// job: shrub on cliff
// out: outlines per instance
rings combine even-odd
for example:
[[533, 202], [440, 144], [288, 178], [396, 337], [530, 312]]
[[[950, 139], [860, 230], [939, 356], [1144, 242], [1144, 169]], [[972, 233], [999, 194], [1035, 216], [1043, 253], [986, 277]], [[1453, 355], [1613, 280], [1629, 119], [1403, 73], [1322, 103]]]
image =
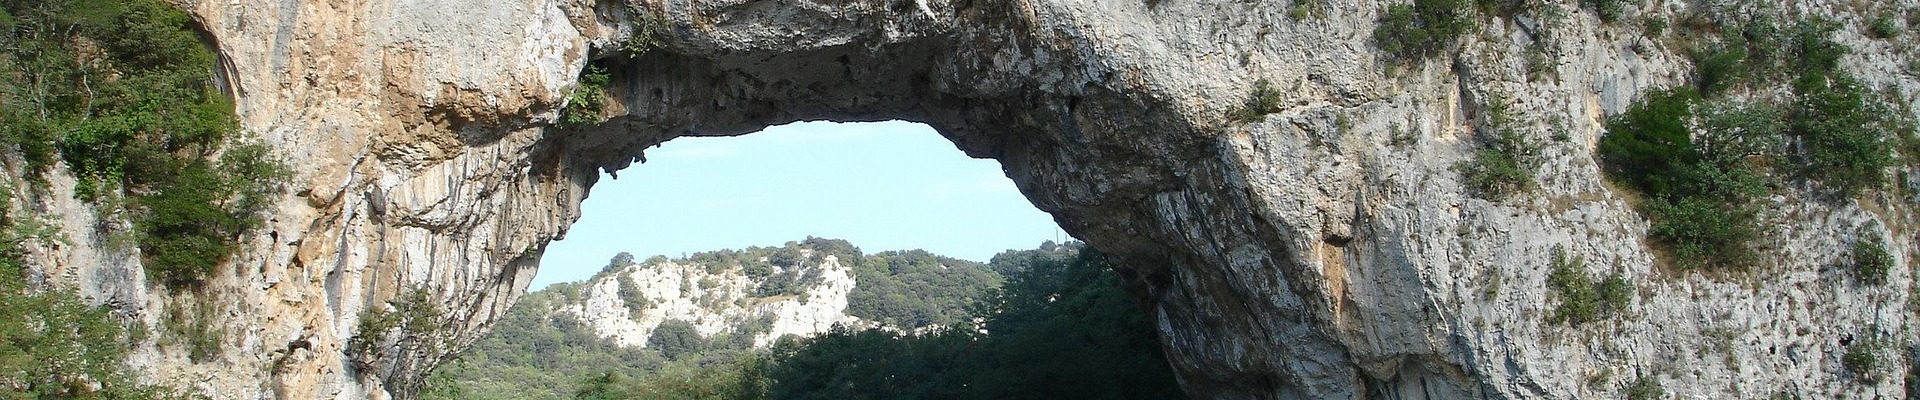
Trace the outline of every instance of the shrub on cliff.
[[1852, 247], [1852, 252], [1851, 256], [1858, 279], [1862, 282], [1873, 285], [1878, 285], [1886, 282], [1888, 273], [1893, 269], [1895, 260], [1885, 247], [1883, 239], [1877, 234], [1868, 234], [1869, 238], [1856, 239]]
[[1469, 189], [1480, 196], [1489, 200], [1498, 201], [1532, 190], [1535, 185], [1533, 173], [1541, 162], [1537, 146], [1518, 133], [1510, 129], [1499, 129], [1491, 139], [1484, 139], [1474, 153], [1474, 157], [1458, 166]]
[[1507, 99], [1496, 95], [1482, 110], [1484, 122], [1472, 158], [1456, 166], [1461, 173], [1467, 187], [1478, 196], [1489, 200], [1500, 201], [1512, 196], [1531, 191], [1536, 185], [1533, 174], [1543, 162], [1539, 146], [1517, 129], [1507, 108]]
[[1803, 174], [1843, 196], [1849, 196], [1861, 191], [1881, 188], [1886, 182], [1886, 171], [1895, 164], [1889, 141], [1890, 134], [1901, 134], [1912, 129], [1902, 126], [1900, 119], [1888, 118], [1898, 112], [1871, 98], [1872, 94], [1853, 78], [1844, 74], [1803, 78], [1797, 85], [1797, 100], [1791, 121], [1791, 131], [1801, 144], [1795, 158]]
[[[0, 398], [67, 399], [151, 399], [184, 397], [167, 388], [140, 384], [126, 373], [125, 359], [129, 335], [122, 329], [123, 323], [106, 308], [91, 305], [72, 290], [61, 288], [33, 288], [27, 284], [24, 245], [37, 242], [58, 241], [58, 233], [52, 225], [34, 218], [14, 218], [4, 204], [0, 204]], [[11, 188], [0, 188], [9, 198], [13, 194]]]
[[1617, 271], [1597, 282], [1586, 270], [1584, 258], [1568, 256], [1563, 248], [1554, 248], [1547, 284], [1561, 302], [1553, 308], [1551, 322], [1575, 325], [1610, 318], [1626, 309], [1633, 295], [1633, 287]]
[[1382, 50], [1399, 62], [1408, 62], [1435, 55], [1452, 45], [1453, 41], [1475, 27], [1475, 11], [1466, 0], [1416, 0], [1411, 4], [1397, 4], [1389, 6], [1378, 22], [1374, 32], [1374, 38]]
[[176, 288], [197, 285], [235, 248], [235, 237], [260, 224], [259, 212], [267, 207], [287, 175], [263, 145], [240, 144], [231, 101], [213, 83], [216, 55], [205, 43], [190, 17], [160, 0], [0, 1], [7, 17], [0, 32], [0, 65], [8, 68], [0, 84], [0, 124], [10, 128], [0, 140], [23, 153], [30, 180], [39, 183], [43, 174], [55, 161], [65, 163], [76, 180], [74, 195], [94, 202], [111, 213], [127, 205], [151, 277]]
[[609, 73], [599, 65], [589, 64], [587, 68], [581, 71], [577, 86], [568, 96], [566, 104], [560, 112], [560, 123], [567, 125], [588, 125], [603, 122], [607, 98], [606, 88], [611, 80]]
[[[1749, 243], [1759, 234], [1756, 227], [1759, 210], [1755, 200], [1766, 188], [1753, 158], [1773, 148], [1779, 128], [1771, 110], [1763, 105], [1714, 104], [1696, 111], [1697, 95], [1685, 88], [1651, 94], [1608, 122], [1608, 133], [1598, 143], [1598, 159], [1608, 176], [1645, 196], [1637, 206], [1651, 221], [1648, 236], [1666, 250], [1665, 254], [1681, 268], [1717, 267], [1736, 268], [1749, 264], [1755, 257]], [[1696, 119], [1702, 129], [1693, 129]]]

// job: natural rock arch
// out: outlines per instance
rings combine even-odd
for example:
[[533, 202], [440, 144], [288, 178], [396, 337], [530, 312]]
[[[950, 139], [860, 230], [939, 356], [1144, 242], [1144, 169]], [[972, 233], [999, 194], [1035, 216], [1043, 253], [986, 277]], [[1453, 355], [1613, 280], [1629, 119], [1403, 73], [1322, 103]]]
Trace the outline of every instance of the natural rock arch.
[[[1255, 208], [1236, 172], [1217, 120], [1193, 120], [1150, 88], [1125, 81], [1128, 71], [1085, 65], [1072, 44], [1046, 43], [1001, 3], [951, 10], [953, 26], [941, 26], [920, 14], [851, 5], [849, 15], [818, 14], [783, 23], [832, 28], [798, 33], [801, 42], [810, 37], [841, 38], [844, 43], [815, 44], [732, 42], [737, 35], [769, 34], [757, 26], [715, 26], [705, 33], [690, 29], [662, 33], [667, 47], [637, 54], [611, 50], [588, 60], [611, 75], [609, 121], [589, 126], [560, 126], [553, 145], [573, 164], [559, 169], [617, 171], [644, 157], [644, 149], [679, 136], [730, 136], [798, 120], [868, 121], [898, 119], [929, 124], [971, 156], [996, 159], [1034, 203], [1057, 218], [1067, 230], [1109, 253], [1142, 298], [1153, 298], [1160, 324], [1191, 340], [1229, 347], [1265, 347], [1198, 333], [1226, 327], [1242, 338], [1266, 329], [1305, 331], [1286, 322], [1265, 328], [1256, 316], [1298, 313], [1270, 304], [1199, 305], [1205, 300], [1181, 298], [1176, 292], [1204, 287], [1215, 295], [1240, 291], [1251, 297], [1294, 297], [1284, 302], [1303, 308], [1303, 301], [1281, 287], [1259, 288], [1225, 282], [1288, 279], [1220, 276], [1224, 270], [1191, 275], [1179, 270], [1205, 271], [1202, 265], [1238, 263], [1267, 274], [1287, 253], [1275, 229], [1247, 214]], [[1309, 352], [1238, 354], [1175, 354], [1196, 397], [1260, 397], [1294, 390], [1286, 358], [1313, 359], [1339, 354], [1332, 343], [1315, 343]], [[1241, 258], [1234, 262], [1213, 246], [1238, 246]], [[875, 27], [843, 22], [864, 19], [890, 20]], [[1302, 343], [1329, 340], [1310, 334], [1285, 340]], [[596, 177], [571, 177], [585, 187]], [[906, 34], [889, 34], [884, 27], [895, 26]], [[637, 29], [616, 34], [635, 35], [650, 35]], [[1243, 368], [1222, 369], [1208, 366], [1232, 364]]]
[[[1636, 279], [1653, 275], [1642, 220], [1604, 187], [1586, 154], [1605, 114], [1623, 109], [1640, 89], [1684, 81], [1684, 54], [1630, 47], [1628, 38], [1582, 14], [1556, 33], [1565, 70], [1553, 84], [1529, 84], [1525, 71], [1502, 59], [1476, 56], [1409, 66], [1394, 75], [1370, 39], [1379, 3], [1365, 2], [1304, 19], [1266, 2], [1009, 0], [731, 1], [508, 0], [475, 2], [420, 0], [237, 2], [177, 0], [205, 25], [222, 53], [244, 127], [275, 145], [299, 171], [266, 232], [208, 287], [225, 302], [234, 350], [213, 363], [143, 368], [225, 394], [309, 398], [412, 393], [432, 366], [472, 342], [525, 290], [544, 244], [562, 234], [599, 172], [625, 168], [648, 147], [682, 135], [725, 136], [801, 119], [920, 121], [934, 127], [972, 156], [998, 159], [1026, 196], [1073, 234], [1114, 257], [1120, 273], [1151, 311], [1184, 386], [1196, 398], [1569, 398], [1613, 389], [1582, 384], [1592, 371], [1632, 373], [1710, 345], [1694, 343], [1714, 302], [1819, 316], [1819, 321], [1772, 325], [1834, 336], [1866, 321], [1908, 318], [1847, 305], [1850, 300], [1906, 304], [1903, 288], [1849, 288], [1832, 302], [1791, 302], [1793, 285], [1819, 282], [1817, 276], [1781, 275], [1786, 285], [1749, 288], [1689, 277], [1672, 282], [1687, 289], [1643, 300], [1648, 313], [1600, 336], [1628, 347], [1598, 352], [1539, 323], [1545, 250], [1564, 243], [1590, 258], [1613, 260]], [[1504, 204], [1472, 198], [1463, 191], [1452, 165], [1469, 156], [1486, 99], [1505, 96], [1517, 114], [1554, 119], [1570, 138], [1550, 150], [1540, 196]], [[1850, 388], [1821, 368], [1771, 361], [1758, 374], [1735, 366], [1698, 366], [1677, 385], [1720, 389], [1735, 381], [1760, 382], [1740, 393]], [[556, 116], [589, 62], [604, 64], [614, 77], [606, 123], [562, 126]], [[1226, 117], [1261, 78], [1277, 83], [1284, 110], [1252, 121], [1230, 122]], [[368, 310], [418, 310], [430, 304], [429, 330], [365, 329]], [[1792, 228], [1813, 233], [1877, 218], [1851, 205]], [[1469, 39], [1465, 54], [1519, 54], [1522, 41]], [[628, 54], [622, 43], [653, 26], [662, 46]], [[1528, 28], [1503, 23], [1488, 27], [1492, 38], [1530, 38]], [[1812, 261], [1832, 256], [1815, 242], [1790, 254]], [[1508, 284], [1506, 295], [1483, 297], [1487, 280]], [[1753, 339], [1761, 344], [1798, 344], [1782, 333]]]

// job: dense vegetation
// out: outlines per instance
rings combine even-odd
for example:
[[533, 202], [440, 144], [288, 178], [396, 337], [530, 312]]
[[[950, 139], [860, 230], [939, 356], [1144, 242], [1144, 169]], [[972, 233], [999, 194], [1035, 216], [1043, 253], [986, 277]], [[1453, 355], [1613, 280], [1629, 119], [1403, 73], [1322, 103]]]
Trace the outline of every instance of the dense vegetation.
[[[178, 290], [198, 287], [235, 248], [239, 236], [261, 224], [260, 212], [268, 207], [286, 173], [265, 146], [239, 135], [231, 101], [213, 84], [216, 56], [186, 14], [159, 0], [0, 0], [0, 128], [0, 147], [17, 156], [29, 187], [18, 189], [42, 196], [74, 196], [94, 203], [106, 222], [99, 226], [114, 244], [138, 245], [150, 280]], [[28, 277], [21, 246], [58, 240], [57, 232], [28, 211], [22, 219], [0, 214], [0, 320], [0, 398], [179, 398], [172, 390], [137, 384], [123, 366], [127, 342], [148, 340], [144, 325], [127, 330], [123, 321], [71, 292]], [[163, 311], [161, 346], [186, 345], [192, 360], [205, 360], [220, 350], [212, 303], [203, 296], [187, 295]], [[62, 167], [76, 180], [72, 193], [49, 193], [48, 175]], [[8, 187], [6, 208], [26, 195]]]
[[864, 257], [854, 269], [857, 285], [849, 296], [848, 314], [864, 319], [902, 328], [917, 328], [932, 325], [953, 325], [962, 322], [968, 305], [977, 301], [991, 289], [1000, 285], [1001, 278], [985, 265], [975, 262], [938, 256], [921, 250], [883, 252]]
[[1411, 4], [1398, 4], [1390, 5], [1380, 19], [1374, 33], [1375, 40], [1382, 50], [1400, 62], [1409, 62], [1436, 55], [1452, 46], [1455, 39], [1467, 33], [1477, 25], [1475, 10], [1467, 0], [1416, 0]]
[[211, 83], [216, 58], [187, 15], [158, 0], [0, 0], [0, 70], [0, 126], [8, 127], [0, 142], [21, 152], [30, 179], [38, 185], [55, 162], [63, 162], [78, 180], [73, 195], [99, 203], [103, 212], [129, 211], [134, 227], [128, 234], [138, 242], [151, 278], [174, 287], [197, 286], [234, 248], [235, 237], [260, 224], [259, 212], [265, 209], [286, 173], [264, 146], [238, 138], [231, 101]]
[[[701, 338], [688, 327], [660, 329], [679, 332], [652, 336], [649, 348], [622, 348], [595, 336], [588, 328], [550, 311], [557, 303], [578, 296], [579, 287], [565, 283], [536, 293], [514, 308], [494, 332], [454, 365], [439, 372], [429, 398], [644, 399], [1129, 398], [1174, 398], [1181, 397], [1144, 313], [1128, 300], [1098, 253], [1077, 246], [1048, 244], [1038, 250], [1010, 251], [997, 256], [986, 270], [1010, 273], [1005, 286], [977, 296], [944, 328], [919, 336], [878, 329], [860, 330], [844, 327], [811, 339], [785, 338], [771, 349], [754, 349], [737, 334]], [[864, 257], [874, 266], [913, 268], [929, 260], [958, 261], [911, 250]], [[854, 256], [859, 250], [844, 242], [817, 239], [809, 249]], [[721, 261], [738, 254], [718, 252], [697, 257]]]
[[658, 369], [666, 360], [653, 349], [621, 347], [599, 336], [582, 323], [568, 315], [552, 313], [558, 306], [579, 299], [580, 283], [562, 283], [527, 295], [498, 321], [491, 332], [462, 354], [456, 362], [440, 367], [423, 396], [430, 398], [487, 400], [492, 399], [569, 399], [583, 379], [603, 372], [616, 371], [650, 371]]
[[[1704, 39], [1695, 55], [1695, 86], [1652, 93], [1609, 121], [1608, 134], [1600, 140], [1596, 156], [1611, 179], [1642, 195], [1637, 207], [1653, 222], [1648, 233], [1673, 264], [1681, 268], [1743, 269], [1758, 260], [1751, 244], [1759, 235], [1764, 193], [1791, 183], [1775, 176], [1796, 178], [1840, 199], [1885, 186], [1887, 170], [1895, 164], [1892, 144], [1909, 136], [1914, 128], [1893, 106], [1838, 67], [1840, 58], [1851, 50], [1830, 39], [1838, 25], [1815, 19], [1784, 28], [1763, 13], [1748, 14], [1734, 9], [1711, 9], [1695, 16], [1695, 23], [1722, 26], [1720, 37]], [[1793, 89], [1785, 100], [1763, 96], [1741, 101], [1730, 94], [1738, 90], [1764, 90], [1784, 86]]]

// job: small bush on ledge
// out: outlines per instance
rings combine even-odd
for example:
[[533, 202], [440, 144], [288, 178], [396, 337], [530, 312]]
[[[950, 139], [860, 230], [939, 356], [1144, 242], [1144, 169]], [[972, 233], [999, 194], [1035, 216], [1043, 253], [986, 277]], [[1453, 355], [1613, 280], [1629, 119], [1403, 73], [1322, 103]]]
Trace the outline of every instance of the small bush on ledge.
[[1411, 4], [1396, 4], [1388, 7], [1386, 13], [1382, 15], [1374, 32], [1375, 39], [1381, 49], [1400, 62], [1409, 62], [1435, 55], [1475, 27], [1475, 9], [1464, 0], [1416, 0]]
[[1229, 120], [1236, 122], [1251, 122], [1257, 120], [1266, 115], [1280, 111], [1280, 107], [1282, 100], [1282, 95], [1277, 89], [1273, 88], [1271, 82], [1265, 79], [1259, 79], [1255, 84], [1254, 88], [1249, 97], [1242, 106], [1229, 110]]
[[1886, 282], [1888, 273], [1892, 270], [1895, 260], [1885, 247], [1883, 239], [1878, 234], [1868, 234], [1869, 238], [1856, 240], [1852, 249], [1852, 259], [1857, 277], [1861, 282], [1872, 285], [1879, 285]]
[[1576, 257], [1569, 258], [1563, 248], [1555, 247], [1547, 283], [1561, 303], [1554, 307], [1551, 322], [1579, 325], [1589, 322], [1609, 318], [1627, 309], [1633, 295], [1633, 286], [1618, 272], [1612, 273], [1598, 282], [1585, 270], [1584, 258]]

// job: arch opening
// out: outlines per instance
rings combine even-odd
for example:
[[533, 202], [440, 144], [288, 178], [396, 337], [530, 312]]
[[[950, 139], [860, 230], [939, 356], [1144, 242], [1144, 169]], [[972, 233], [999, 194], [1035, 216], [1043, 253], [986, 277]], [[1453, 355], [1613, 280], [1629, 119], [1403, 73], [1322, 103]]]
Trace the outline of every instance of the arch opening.
[[[1047, 214], [1033, 207], [994, 160], [968, 158], [928, 125], [901, 121], [842, 123], [818, 121], [787, 124], [732, 137], [681, 137], [644, 150], [644, 162], [601, 176], [566, 235], [544, 249], [532, 290], [457, 362], [445, 362], [421, 390], [424, 399], [457, 398], [451, 394], [555, 399], [593, 391], [603, 398], [701, 397], [736, 388], [754, 388], [731, 398], [848, 397], [854, 394], [928, 398], [1002, 398], [1017, 394], [1102, 392], [1106, 398], [1174, 398], [1181, 393], [1144, 308], [1123, 290], [1103, 256], [1066, 236]], [[888, 369], [856, 367], [870, 358], [884, 359]], [[812, 380], [824, 369], [835, 370], [836, 382]]]

